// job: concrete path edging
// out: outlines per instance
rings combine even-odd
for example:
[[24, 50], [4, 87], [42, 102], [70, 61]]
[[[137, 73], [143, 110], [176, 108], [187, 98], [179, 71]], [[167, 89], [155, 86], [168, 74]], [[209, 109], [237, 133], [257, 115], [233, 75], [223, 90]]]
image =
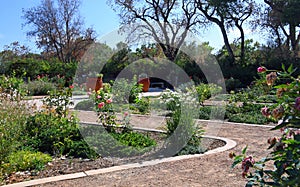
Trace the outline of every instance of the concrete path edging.
[[110, 167], [108, 168], [104, 168], [93, 170], [89, 170], [87, 171], [70, 174], [63, 175], [32, 180], [28, 181], [6, 185], [2, 186], [5, 187], [20, 187], [36, 185], [52, 182], [67, 180], [79, 178], [86, 177], [94, 175], [107, 173], [129, 169], [137, 168], [155, 165], [162, 163], [172, 162], [182, 160], [194, 158], [199, 158], [207, 155], [214, 154], [226, 151], [231, 149], [235, 147], [237, 144], [236, 142], [230, 139], [221, 137], [211, 136], [204, 136], [202, 137], [209, 138], [218, 139], [223, 141], [227, 143], [224, 146], [208, 151], [202, 154], [188, 155], [184, 155], [180, 156], [157, 159], [149, 161], [145, 161], [140, 163], [134, 163], [117, 166]]

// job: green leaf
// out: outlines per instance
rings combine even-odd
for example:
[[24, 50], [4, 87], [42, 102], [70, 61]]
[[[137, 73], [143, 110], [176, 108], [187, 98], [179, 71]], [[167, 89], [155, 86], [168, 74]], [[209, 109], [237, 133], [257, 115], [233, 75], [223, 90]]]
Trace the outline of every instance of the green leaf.
[[247, 147], [249, 146], [247, 146], [242, 150], [242, 153], [244, 156], [247, 150]]
[[232, 168], [233, 168], [238, 164], [241, 162], [242, 162], [243, 158], [244, 158], [243, 155], [238, 155], [240, 156], [236, 156], [234, 159], [234, 161], [231, 167]]
[[293, 64], [291, 64], [288, 69], [287, 72], [291, 74], [291, 73], [293, 70]]
[[285, 66], [283, 63], [282, 66], [283, 71], [286, 71]]

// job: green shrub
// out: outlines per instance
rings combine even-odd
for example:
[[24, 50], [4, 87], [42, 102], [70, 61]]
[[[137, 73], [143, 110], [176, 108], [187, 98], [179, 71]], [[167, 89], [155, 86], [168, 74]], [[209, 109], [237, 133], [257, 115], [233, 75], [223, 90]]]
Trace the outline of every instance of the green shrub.
[[101, 126], [81, 126], [80, 131], [83, 134], [86, 141], [97, 153], [104, 157], [123, 157], [134, 156], [142, 154], [148, 151], [153, 148], [156, 144], [156, 142], [150, 138], [137, 132], [133, 132], [131, 131], [125, 132], [121, 130], [121, 133], [117, 132], [107, 132], [105, 128]]
[[135, 132], [129, 131], [131, 132], [119, 133], [111, 133], [112, 136], [118, 141], [122, 144], [127, 146], [131, 146], [139, 149], [142, 148], [154, 146], [156, 145], [156, 141], [152, 139], [147, 136], [144, 136], [143, 134]]
[[167, 130], [167, 134], [170, 138], [168, 144], [178, 151], [176, 155], [187, 154], [191, 154], [202, 153], [201, 142], [201, 136], [204, 131], [200, 128], [196, 127], [194, 118], [198, 117], [198, 111], [196, 110], [197, 106], [197, 102], [195, 96], [196, 92], [197, 91], [189, 88], [184, 88], [183, 90], [179, 90], [176, 92], [170, 91], [172, 90], [167, 90], [162, 93], [161, 98], [162, 102], [166, 104], [168, 110], [170, 110], [171, 114], [170, 118], [167, 118], [166, 124]]
[[134, 76], [133, 80], [128, 80], [123, 78], [119, 79], [118, 79], [114, 82], [112, 82], [112, 91], [114, 95], [114, 99], [116, 103], [124, 104], [127, 103], [135, 103], [138, 98], [140, 92], [141, 94], [142, 90], [142, 85], [137, 84], [137, 78], [135, 77]]
[[2, 163], [6, 159], [8, 155], [15, 151], [21, 146], [24, 139], [23, 134], [24, 136], [24, 131], [26, 122], [30, 114], [27, 109], [25, 104], [20, 102], [20, 100], [14, 97], [12, 97], [4, 93], [0, 92], [0, 168]]
[[264, 116], [260, 113], [254, 111], [252, 112], [242, 113], [234, 114], [230, 115], [228, 121], [233, 122], [242, 123], [259, 124], [265, 124], [270, 122], [271, 121], [266, 118], [264, 118]]
[[81, 101], [79, 103], [78, 102], [74, 108], [76, 110], [92, 111], [96, 110], [95, 109], [94, 101], [90, 99]]
[[[31, 147], [39, 151], [43, 152], [47, 152], [54, 156], [58, 156], [65, 155], [73, 157], [80, 157], [84, 156], [88, 158], [93, 158], [97, 155], [85, 144], [78, 128], [78, 124], [77, 120], [74, 116], [70, 118], [58, 116], [54, 111], [43, 111], [46, 113], [40, 113], [36, 114], [29, 119], [26, 125], [26, 131], [27, 137], [26, 141], [25, 146]], [[87, 151], [87, 153], [83, 154], [84, 151]]]
[[134, 100], [137, 102], [130, 106], [134, 106], [130, 108], [132, 109], [135, 110], [136, 110], [141, 114], [145, 114], [149, 112], [150, 108], [148, 107], [150, 107], [150, 103], [149, 98], [140, 98], [142, 99], [138, 99]]
[[97, 156], [95, 152], [85, 143], [82, 137], [78, 128], [78, 120], [73, 114], [69, 114], [68, 107], [67, 107], [70, 103], [70, 95], [72, 89], [68, 88], [64, 90], [60, 90], [50, 94], [50, 95], [45, 101], [46, 108], [41, 111], [36, 113], [29, 118], [26, 124], [26, 131], [25, 129], [26, 139], [25, 146], [30, 147], [39, 151], [43, 152], [47, 152], [53, 156], [57, 156], [66, 155], [72, 157], [78, 157], [85, 156], [89, 158], [94, 158]]
[[48, 95], [50, 91], [51, 92], [54, 91], [56, 88], [55, 84], [53, 83], [40, 80], [34, 80], [36, 81], [31, 81], [26, 84], [22, 85], [21, 87], [22, 89], [27, 90], [28, 95], [32, 96], [43, 95]]
[[218, 94], [221, 93], [222, 89], [222, 88], [214, 84], [206, 84], [202, 83], [196, 86], [196, 90], [198, 94], [198, 98], [200, 102], [201, 103], [210, 98], [210, 97]]
[[18, 78], [14, 76], [14, 73], [12, 76], [8, 76], [8, 77], [4, 75], [0, 75], [0, 92], [9, 93], [11, 95], [15, 95], [15, 96], [19, 94], [23, 96], [24, 95], [26, 94], [26, 90], [22, 89], [22, 87], [21, 87], [24, 83], [23, 79]]
[[240, 80], [239, 79], [235, 79], [231, 77], [232, 78], [228, 79], [225, 80], [226, 90], [229, 92], [233, 90], [235, 90], [242, 87], [242, 84]]
[[39, 152], [34, 152], [26, 150], [22, 150], [20, 151], [14, 152], [9, 155], [7, 161], [8, 159], [8, 164], [5, 166], [9, 166], [9, 170], [17, 171], [36, 170], [41, 170], [44, 168], [45, 164], [52, 161], [52, 157], [50, 155]]

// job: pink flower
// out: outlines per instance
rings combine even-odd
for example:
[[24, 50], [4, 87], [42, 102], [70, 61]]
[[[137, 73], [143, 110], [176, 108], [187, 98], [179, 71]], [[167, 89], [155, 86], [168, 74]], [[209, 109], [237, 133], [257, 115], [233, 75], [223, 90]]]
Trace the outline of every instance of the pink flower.
[[262, 108], [261, 111], [262, 115], [266, 117], [269, 117], [271, 114], [268, 107], [266, 107], [266, 106]]
[[299, 111], [300, 111], [300, 97], [297, 97], [295, 101], [295, 109]]
[[100, 108], [100, 109], [104, 107], [106, 105], [104, 104], [106, 103], [102, 102], [98, 104], [98, 108]]
[[129, 115], [129, 113], [128, 112], [124, 112], [124, 115], [125, 117]]
[[100, 99], [102, 97], [99, 95], [97, 95], [97, 98]]
[[70, 85], [69, 88], [72, 89], [75, 87], [72, 85]]
[[93, 94], [90, 92], [88, 92], [87, 95], [89, 95], [89, 96]]
[[107, 103], [109, 104], [112, 103], [112, 99], [107, 99], [106, 102]]
[[243, 172], [242, 174], [244, 178], [246, 176], [248, 172], [250, 167], [254, 167], [253, 166], [255, 162], [252, 156], [249, 156], [243, 159], [245, 160], [242, 161], [242, 165]]
[[257, 70], [258, 73], [261, 73], [266, 72], [266, 68], [264, 67], [258, 67]]

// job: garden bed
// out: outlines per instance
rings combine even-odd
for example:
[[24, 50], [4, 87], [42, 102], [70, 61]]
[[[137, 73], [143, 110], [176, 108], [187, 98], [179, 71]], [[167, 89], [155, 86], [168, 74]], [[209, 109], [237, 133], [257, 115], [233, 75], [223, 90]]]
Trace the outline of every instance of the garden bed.
[[[151, 157], [148, 157], [149, 153], [144, 153], [146, 154], [138, 156], [121, 158], [115, 157], [99, 158], [94, 160], [77, 158], [68, 158], [62, 157], [53, 159], [53, 161], [46, 166], [44, 170], [37, 172], [32, 172], [28, 171], [22, 172], [17, 172], [10, 175], [5, 181], [6, 184], [8, 184], [30, 180], [42, 178], [62, 175], [74, 173], [97, 169], [106, 168], [114, 166], [117, 166], [125, 164], [141, 162], [148, 160], [151, 160]], [[205, 137], [201, 139], [202, 149], [206, 151], [212, 150], [225, 145], [226, 143], [223, 141], [218, 139], [206, 138]], [[158, 144], [163, 142], [164, 140], [163, 136], [161, 136], [161, 133], [155, 132], [141, 132], [150, 136], [151, 138], [157, 140]]]

